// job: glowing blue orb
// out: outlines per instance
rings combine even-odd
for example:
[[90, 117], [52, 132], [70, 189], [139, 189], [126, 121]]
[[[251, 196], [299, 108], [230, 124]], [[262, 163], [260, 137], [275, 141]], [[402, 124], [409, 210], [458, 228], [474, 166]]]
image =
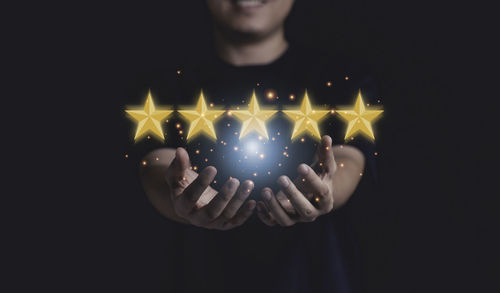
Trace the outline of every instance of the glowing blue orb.
[[250, 141], [246, 144], [245, 151], [248, 155], [254, 155], [258, 154], [259, 150], [259, 143], [256, 141]]

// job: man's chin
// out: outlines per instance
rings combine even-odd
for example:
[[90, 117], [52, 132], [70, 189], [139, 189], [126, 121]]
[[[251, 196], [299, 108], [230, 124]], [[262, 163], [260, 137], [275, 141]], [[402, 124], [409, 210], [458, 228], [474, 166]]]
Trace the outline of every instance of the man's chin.
[[234, 40], [238, 40], [242, 42], [249, 42], [249, 43], [265, 39], [266, 35], [260, 32], [252, 31], [233, 31], [231, 35], [233, 36], [231, 36]]
[[220, 31], [225, 35], [230, 38], [235, 40], [248, 41], [252, 41], [259, 40], [266, 37], [268, 34], [261, 29], [254, 26], [250, 26], [246, 25], [247, 26], [240, 26], [222, 27]]
[[254, 35], [256, 36], [261, 35], [265, 35], [265, 31], [258, 25], [260, 24], [236, 24], [232, 26], [231, 25], [231, 30], [235, 32], [235, 33], [239, 33], [243, 35]]

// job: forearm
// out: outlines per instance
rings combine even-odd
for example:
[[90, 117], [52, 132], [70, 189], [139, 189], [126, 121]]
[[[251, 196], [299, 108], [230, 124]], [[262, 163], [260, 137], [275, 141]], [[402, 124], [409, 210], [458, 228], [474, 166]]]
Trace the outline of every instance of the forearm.
[[356, 148], [349, 146], [336, 146], [333, 148], [337, 169], [332, 180], [334, 203], [334, 209], [337, 209], [346, 203], [354, 192], [363, 174], [365, 162], [363, 154]]
[[172, 220], [183, 223], [187, 223], [187, 221], [176, 214], [172, 203], [169, 188], [165, 178], [167, 170], [175, 156], [175, 150], [173, 149], [164, 148], [153, 151], [144, 157], [145, 165], [140, 165], [140, 176], [143, 188], [153, 206], [164, 216]]

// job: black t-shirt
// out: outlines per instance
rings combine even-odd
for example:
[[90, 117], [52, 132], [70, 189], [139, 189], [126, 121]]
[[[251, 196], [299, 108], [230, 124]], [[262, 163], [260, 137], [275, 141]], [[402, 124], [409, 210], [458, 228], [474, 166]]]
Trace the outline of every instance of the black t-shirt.
[[[269, 227], [260, 222], [255, 214], [242, 226], [228, 231], [215, 231], [177, 223], [167, 219], [162, 224], [169, 249], [165, 253], [164, 287], [175, 292], [293, 292], [353, 292], [359, 289], [359, 261], [354, 237], [349, 224], [349, 203], [343, 208], [320, 217], [310, 223], [300, 223], [290, 227]], [[164, 69], [136, 82], [135, 93], [143, 93], [134, 103], [139, 105], [150, 88], [157, 105], [174, 105], [178, 108], [194, 107], [202, 89], [208, 104], [213, 103], [215, 108], [245, 109], [254, 90], [261, 107], [280, 109], [284, 107], [299, 107], [306, 90], [314, 107], [328, 109], [353, 105], [359, 89], [366, 103], [377, 104], [378, 98], [374, 81], [361, 67], [349, 59], [291, 46], [282, 56], [270, 64], [255, 66], [232, 66], [215, 57], [211, 51], [192, 58], [177, 68]], [[131, 136], [125, 149], [130, 163], [130, 172], [135, 173], [140, 159], [149, 151], [159, 147], [186, 147], [194, 165], [200, 170], [211, 164], [218, 169], [215, 188], [219, 187], [231, 176], [241, 180], [252, 179], [256, 186], [250, 197], [260, 201], [260, 189], [267, 186], [277, 190], [275, 181], [283, 173], [294, 179], [296, 167], [301, 163], [311, 163], [317, 146], [317, 141], [304, 135], [304, 139], [290, 140], [293, 124], [282, 113], [278, 113], [266, 123], [269, 140], [260, 140], [255, 132], [239, 141], [240, 122], [232, 117], [225, 116], [215, 122], [217, 141], [212, 140], [202, 135], [186, 143], [186, 137], [189, 124], [176, 113], [163, 125], [166, 133], [166, 142], [158, 142], [153, 139], [145, 139], [135, 144], [132, 139], [135, 124], [129, 123]], [[371, 185], [376, 182], [375, 145], [361, 136], [345, 141], [344, 137], [347, 125], [336, 115], [329, 114], [320, 123], [321, 134], [331, 134], [334, 144], [346, 143], [356, 146], [364, 153], [367, 164], [360, 186], [353, 196], [370, 197]], [[250, 144], [257, 144], [256, 154], [244, 153]]]

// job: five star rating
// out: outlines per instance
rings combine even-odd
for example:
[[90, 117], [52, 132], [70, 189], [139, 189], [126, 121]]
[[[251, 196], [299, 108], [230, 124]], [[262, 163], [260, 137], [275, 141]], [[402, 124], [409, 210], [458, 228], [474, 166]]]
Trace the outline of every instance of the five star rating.
[[[176, 110], [190, 124], [187, 136], [188, 141], [199, 134], [203, 134], [215, 140], [217, 139], [214, 123], [227, 112], [241, 122], [240, 140], [254, 131], [261, 136], [269, 139], [266, 122], [279, 111], [275, 109], [261, 109], [254, 91], [247, 110], [227, 110], [209, 108], [202, 92], [194, 108]], [[156, 108], [150, 91], [142, 108], [129, 109], [125, 111], [137, 124], [134, 140], [138, 141], [148, 133], [161, 140], [165, 140], [161, 124], [174, 110], [170, 109]], [[282, 111], [294, 124], [291, 140], [295, 139], [302, 134], [306, 134], [317, 140], [321, 139], [318, 123], [329, 113], [334, 111], [313, 108], [306, 90], [300, 109], [283, 109]], [[345, 138], [352, 137], [360, 133], [373, 140], [375, 139], [371, 122], [372, 123], [382, 114], [383, 110], [367, 110], [360, 91], [359, 92], [355, 104], [352, 109], [335, 110], [348, 123]]]
[[250, 102], [248, 105], [248, 110], [241, 110], [231, 111], [232, 115], [242, 122], [242, 127], [240, 133], [240, 140], [248, 134], [255, 131], [267, 139], [269, 139], [268, 133], [265, 125], [265, 121], [279, 111], [277, 110], [261, 110], [258, 103], [256, 96], [254, 91]]
[[150, 92], [149, 92], [145, 103], [143, 109], [134, 109], [126, 110], [126, 113], [129, 114], [132, 119], [137, 122], [137, 128], [134, 139], [136, 141], [143, 137], [148, 133], [152, 134], [159, 139], [164, 140], [164, 136], [163, 131], [161, 126], [161, 122], [167, 118], [174, 110], [166, 110], [156, 109]]
[[361, 91], [359, 91], [358, 96], [353, 109], [351, 110], [336, 110], [342, 118], [348, 122], [348, 125], [345, 137], [345, 139], [356, 134], [358, 131], [363, 133], [372, 139], [375, 139], [372, 127], [370, 122], [377, 118], [382, 114], [383, 110], [367, 110], [364, 103], [362, 98]]
[[306, 91], [303, 101], [299, 110], [282, 110], [289, 118], [295, 122], [295, 123], [291, 138], [292, 140], [301, 134], [305, 132], [317, 139], [320, 140], [321, 138], [320, 132], [318, 126], [318, 121], [325, 116], [331, 111], [327, 110], [316, 110], [312, 108], [308, 95]]
[[217, 118], [221, 117], [225, 110], [209, 110], [206, 104], [206, 102], [202, 92], [195, 108], [191, 110], [177, 110], [184, 118], [190, 122], [190, 125], [187, 137], [188, 140], [198, 133], [204, 133], [213, 139], [217, 139], [213, 123]]

